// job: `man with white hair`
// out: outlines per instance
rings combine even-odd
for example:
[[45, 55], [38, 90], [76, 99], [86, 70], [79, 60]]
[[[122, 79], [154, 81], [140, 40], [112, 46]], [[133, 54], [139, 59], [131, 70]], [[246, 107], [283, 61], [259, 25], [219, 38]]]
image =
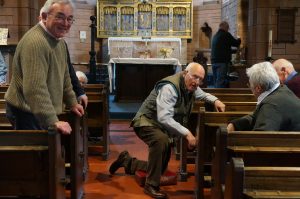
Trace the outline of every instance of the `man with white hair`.
[[63, 102], [76, 114], [80, 116], [84, 115], [84, 109], [77, 101], [76, 96], [72, 88], [68, 67], [66, 47], [63, 38], [69, 31], [71, 26], [74, 21], [74, 6], [71, 0], [47, 0], [44, 5], [40, 22], [29, 30], [22, 38], [18, 44], [14, 57], [12, 67], [12, 78], [8, 89], [5, 96], [7, 107], [11, 112], [15, 120], [15, 128], [21, 130], [44, 129], [48, 129], [49, 126], [53, 126], [59, 130], [62, 134], [70, 134], [72, 130], [69, 123], [59, 120], [57, 116], [63, 111]]
[[117, 160], [112, 163], [109, 170], [112, 175], [121, 167], [124, 167], [127, 174], [133, 174], [138, 170], [142, 170], [147, 172], [146, 182], [144, 188], [144, 192], [154, 198], [167, 198], [167, 194], [159, 190], [161, 176], [167, 169], [171, 153], [171, 140], [175, 137], [180, 136], [186, 139], [190, 147], [195, 147], [196, 143], [196, 139], [191, 131], [187, 127], [188, 119], [195, 99], [203, 100], [214, 105], [218, 111], [225, 111], [225, 105], [213, 95], [206, 93], [199, 87], [202, 83], [205, 75], [205, 69], [199, 64], [194, 62], [189, 64], [185, 70], [181, 72], [158, 81], [149, 95], [142, 105], [132, 121], [132, 125], [137, 136], [148, 145], [149, 150], [148, 161], [139, 160], [130, 156], [127, 151], [123, 151], [119, 156]]
[[241, 118], [233, 120], [228, 124], [227, 128], [229, 131], [236, 130], [247, 130], [270, 131], [272, 130], [277, 131], [300, 131], [300, 110], [300, 101], [294, 93], [284, 85], [280, 85], [279, 78], [275, 70], [270, 62], [262, 62], [252, 66], [252, 67], [247, 69], [246, 73], [249, 78], [249, 85], [253, 93], [257, 99], [257, 105], [256, 109], [253, 114], [245, 116]]
[[289, 89], [293, 91], [298, 98], [300, 98], [300, 74], [296, 71], [295, 70], [293, 64], [289, 61], [285, 59], [281, 58], [282, 59], [278, 59], [273, 62], [273, 66], [275, 69], [279, 77], [281, 84], [285, 84]]

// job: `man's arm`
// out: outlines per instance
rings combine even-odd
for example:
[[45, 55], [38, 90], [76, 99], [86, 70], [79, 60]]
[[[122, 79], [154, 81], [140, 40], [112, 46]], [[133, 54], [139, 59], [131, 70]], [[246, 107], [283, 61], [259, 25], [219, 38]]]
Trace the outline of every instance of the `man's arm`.
[[188, 134], [189, 130], [174, 120], [174, 107], [176, 103], [178, 97], [176, 92], [173, 87], [169, 84], [165, 84], [167, 85], [162, 86], [160, 90], [157, 92], [159, 92], [156, 100], [157, 106], [157, 117], [159, 122], [169, 131], [176, 134], [185, 136]]
[[177, 134], [182, 136], [186, 138], [187, 139], [189, 148], [191, 148], [195, 147], [196, 143], [196, 139], [194, 135], [186, 128], [179, 123], [175, 121], [173, 117], [174, 115], [174, 107], [176, 103], [178, 97], [176, 92], [173, 87], [169, 84], [166, 84], [158, 91], [159, 93], [156, 100], [157, 104], [157, 114], [158, 120], [169, 132]]

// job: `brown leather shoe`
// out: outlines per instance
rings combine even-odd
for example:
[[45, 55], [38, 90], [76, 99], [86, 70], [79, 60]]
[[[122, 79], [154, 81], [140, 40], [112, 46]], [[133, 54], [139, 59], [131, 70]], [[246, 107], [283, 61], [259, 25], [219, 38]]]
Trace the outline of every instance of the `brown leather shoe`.
[[153, 198], [160, 199], [165, 199], [167, 198], [167, 194], [163, 192], [162, 193], [159, 189], [159, 187], [157, 187], [147, 184], [145, 184], [144, 189], [144, 193], [145, 193]]
[[124, 163], [127, 157], [128, 159], [129, 155], [128, 151], [124, 151], [120, 153], [117, 159], [117, 160], [114, 161], [111, 165], [109, 169], [110, 174], [114, 174], [119, 168], [124, 167]]

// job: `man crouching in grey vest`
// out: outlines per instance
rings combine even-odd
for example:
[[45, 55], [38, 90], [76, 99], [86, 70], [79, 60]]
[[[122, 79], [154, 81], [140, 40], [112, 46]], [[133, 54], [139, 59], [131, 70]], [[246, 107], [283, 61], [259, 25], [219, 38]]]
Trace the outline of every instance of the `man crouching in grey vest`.
[[167, 194], [159, 190], [161, 176], [167, 168], [171, 153], [171, 139], [176, 136], [182, 136], [187, 139], [189, 147], [195, 147], [196, 140], [193, 134], [186, 128], [189, 116], [195, 99], [200, 100], [214, 104], [215, 108], [219, 111], [225, 111], [225, 105], [214, 96], [201, 90], [199, 86], [201, 85], [205, 75], [205, 70], [200, 64], [192, 62], [188, 65], [184, 71], [165, 78], [157, 82], [154, 88], [142, 105], [132, 121], [131, 125], [139, 138], [148, 145], [149, 149], [148, 161], [139, 160], [131, 157], [127, 151], [121, 152], [117, 160], [112, 163], [109, 170], [112, 175], [121, 167], [124, 167], [127, 174], [135, 174], [135, 171], [142, 170], [147, 172], [146, 182], [144, 188], [144, 192], [154, 198], [167, 198]]

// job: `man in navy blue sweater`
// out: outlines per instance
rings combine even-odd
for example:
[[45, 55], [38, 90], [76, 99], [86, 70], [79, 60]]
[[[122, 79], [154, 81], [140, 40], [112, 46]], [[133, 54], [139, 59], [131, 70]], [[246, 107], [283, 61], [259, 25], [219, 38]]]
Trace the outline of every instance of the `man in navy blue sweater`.
[[231, 54], [232, 52], [231, 47], [237, 47], [241, 44], [241, 40], [240, 39], [236, 39], [228, 32], [229, 28], [228, 22], [224, 21], [220, 23], [218, 32], [214, 35], [212, 42], [211, 59], [213, 74], [214, 80], [214, 84], [215, 88], [225, 88], [229, 86], [227, 77], [228, 69], [231, 59]]

